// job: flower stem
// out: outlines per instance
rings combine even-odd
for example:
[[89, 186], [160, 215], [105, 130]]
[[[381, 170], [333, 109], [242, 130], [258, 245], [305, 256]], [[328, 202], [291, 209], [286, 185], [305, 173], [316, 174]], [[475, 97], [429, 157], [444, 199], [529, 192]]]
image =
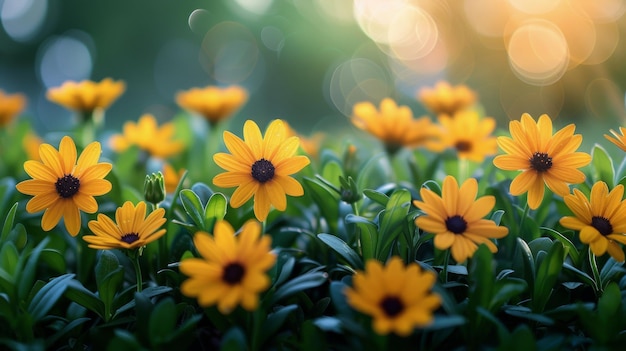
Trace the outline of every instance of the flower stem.
[[136, 291], [141, 293], [142, 289], [142, 284], [143, 286], [141, 270], [139, 260], [140, 254], [139, 256], [138, 252], [134, 252], [134, 253], [131, 258], [131, 261], [134, 267], [136, 275], [137, 287]]
[[602, 284], [600, 275], [597, 263], [596, 257], [592, 250], [591, 251], [591, 247], [589, 247], [588, 252], [589, 262], [591, 269], [594, 281], [595, 284], [594, 289], [597, 295], [601, 295], [602, 293]]
[[449, 262], [450, 256], [450, 249], [446, 249], [444, 259], [442, 272], [441, 272], [440, 276], [444, 284], [448, 282], [447, 278], [449, 277], [447, 275]]

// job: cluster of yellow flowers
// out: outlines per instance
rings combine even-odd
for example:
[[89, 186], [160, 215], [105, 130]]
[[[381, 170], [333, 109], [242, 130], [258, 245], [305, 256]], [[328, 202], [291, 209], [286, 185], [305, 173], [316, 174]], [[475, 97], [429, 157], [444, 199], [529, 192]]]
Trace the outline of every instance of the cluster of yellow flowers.
[[[388, 99], [382, 100], [379, 110], [367, 101], [354, 106], [352, 121], [355, 126], [372, 134], [382, 142], [391, 156], [404, 147], [424, 146], [436, 151], [454, 147], [459, 158], [479, 162], [496, 153], [497, 145], [505, 152], [492, 160], [495, 166], [506, 171], [521, 171], [510, 184], [510, 193], [516, 197], [527, 193], [527, 207], [537, 209], [544, 198], [545, 186], [563, 199], [574, 215], [562, 218], [560, 224], [580, 232], [580, 238], [597, 256], [607, 252], [618, 261], [624, 261], [624, 253], [618, 243], [626, 244], [626, 201], [622, 199], [625, 188], [620, 184], [610, 191], [604, 182], [594, 183], [589, 200], [577, 188], [570, 194], [570, 185], [583, 182], [586, 176], [578, 169], [591, 163], [591, 155], [577, 151], [583, 140], [572, 123], [554, 133], [551, 119], [544, 114], [536, 121], [528, 114], [509, 124], [510, 136], [493, 137], [494, 118], [480, 117], [473, 107], [477, 95], [465, 86], [454, 87], [442, 82], [434, 88], [421, 90], [417, 98], [438, 116], [439, 126], [426, 117], [414, 119], [411, 110]], [[270, 286], [267, 273], [277, 259], [271, 251], [271, 238], [261, 233], [271, 207], [284, 212], [287, 207], [287, 196], [303, 196], [303, 187], [293, 176], [311, 163], [309, 157], [296, 154], [302, 145], [299, 136], [282, 120], [272, 120], [263, 135], [255, 121], [247, 120], [243, 127], [243, 139], [226, 130], [222, 135], [227, 151], [214, 154], [212, 160], [225, 171], [213, 177], [213, 185], [224, 188], [236, 188], [230, 198], [230, 205], [237, 209], [253, 198], [256, 221], [246, 222], [238, 236], [228, 222], [218, 221], [212, 234], [197, 232], [194, 237], [195, 246], [202, 257], [183, 260], [179, 269], [190, 278], [181, 285], [182, 294], [197, 298], [201, 306], [217, 305], [221, 313], [230, 313], [237, 305], [251, 311], [257, 307], [260, 293]], [[38, 158], [27, 161], [23, 168], [31, 178], [17, 184], [18, 191], [32, 196], [25, 209], [31, 213], [44, 211], [41, 221], [42, 230], [49, 231], [63, 219], [68, 233], [75, 237], [81, 230], [81, 212], [94, 213], [99, 210], [95, 197], [108, 193], [112, 186], [105, 178], [114, 166], [100, 161], [101, 145], [95, 141], [87, 144], [79, 157], [74, 141], [66, 135], [57, 149], [43, 142], [38, 150]], [[436, 278], [432, 272], [424, 272], [415, 262], [404, 266], [399, 257], [391, 257], [384, 267], [379, 261], [366, 262], [365, 270], [355, 273], [353, 287], [345, 291], [348, 301], [355, 309], [372, 316], [374, 329], [381, 334], [392, 332], [406, 336], [414, 327], [428, 324], [432, 319], [432, 312], [441, 304], [440, 297], [431, 291]], [[423, 212], [415, 220], [416, 227], [434, 235], [434, 247], [448, 251], [458, 264], [470, 258], [482, 243], [495, 253], [498, 246], [491, 240], [506, 237], [508, 229], [484, 218], [495, 206], [494, 196], [478, 196], [477, 179], [469, 178], [460, 185], [453, 176], [445, 176], [440, 195], [426, 188], [420, 189], [420, 198], [412, 204]], [[160, 207], [148, 213], [146, 202], [127, 202], [117, 209], [114, 220], [102, 214], [87, 224], [93, 235], [82, 236], [91, 248], [137, 250], [165, 235], [165, 211]], [[156, 157], [166, 158], [181, 151], [185, 144], [173, 139], [174, 126], [168, 122], [159, 127], [153, 115], [143, 115], [137, 123], [127, 122], [122, 133], [111, 138], [111, 148], [120, 152], [134, 145]], [[181, 92], [176, 99], [180, 107], [203, 116], [212, 127], [239, 109], [247, 99], [247, 93], [240, 87], [225, 88], [209, 87]], [[125, 89], [124, 84], [107, 79], [98, 84], [93, 82], [69, 83], [49, 91], [48, 99], [86, 115], [108, 107]], [[24, 98], [7, 97], [0, 91], [0, 100], [5, 99], [10, 107], [0, 113], [0, 123], [5, 125], [25, 106]], [[177, 185], [180, 174], [167, 164], [165, 179], [169, 191]], [[626, 150], [624, 128], [620, 133], [606, 138]]]

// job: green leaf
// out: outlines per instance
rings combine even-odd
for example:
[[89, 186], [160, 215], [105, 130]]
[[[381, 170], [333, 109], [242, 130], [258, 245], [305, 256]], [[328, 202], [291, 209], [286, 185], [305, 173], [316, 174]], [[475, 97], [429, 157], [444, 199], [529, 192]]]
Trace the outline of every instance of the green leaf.
[[20, 255], [16, 247], [12, 242], [6, 242], [0, 249], [0, 268], [5, 272], [12, 278], [11, 282], [15, 282], [15, 277], [18, 272], [16, 271], [19, 264]]
[[[9, 234], [11, 230], [13, 227], [14, 220], [18, 205], [17, 201], [11, 208], [9, 212], [5, 218], [4, 224], [2, 230], [0, 234], [0, 244], [2, 244], [6, 242]], [[1, 216], [1, 211], [0, 214]]]
[[277, 289], [274, 293], [272, 297], [272, 301], [271, 305], [279, 301], [284, 298], [288, 297], [299, 292], [312, 288], [317, 287], [323, 284], [327, 281], [328, 277], [327, 273], [323, 272], [307, 272], [288, 281]]
[[280, 330], [288, 316], [288, 315], [297, 310], [299, 306], [295, 304], [291, 304], [280, 308], [276, 311], [272, 313], [268, 314], [262, 326], [261, 341], [261, 345], [266, 342], [269, 338], [273, 337], [276, 332]]
[[463, 317], [458, 315], [446, 316], [448, 315], [436, 315], [432, 323], [422, 328], [423, 330], [428, 331], [432, 331], [459, 327], [465, 324], [467, 320]]
[[182, 203], [184, 209], [194, 223], [198, 228], [204, 228], [204, 209], [201, 201], [199, 197], [196, 193], [189, 189], [184, 189], [179, 192], [179, 197]]
[[381, 217], [379, 229], [379, 234], [382, 240], [378, 241], [378, 246], [376, 249], [376, 256], [379, 260], [384, 262], [388, 256], [389, 252], [388, 251], [404, 227], [406, 229], [406, 218], [410, 207], [411, 195], [409, 191], [405, 189], [397, 189], [392, 193], [385, 209], [380, 216]]
[[531, 304], [533, 312], [537, 313], [543, 311], [552, 291], [552, 289], [555, 284], [563, 266], [564, 254], [564, 249], [563, 244], [559, 241], [554, 241], [551, 246], [546, 256], [540, 264], [537, 269], [535, 284]]
[[375, 223], [373, 223], [365, 218], [351, 214], [348, 214], [345, 219], [346, 223], [355, 223], [358, 231], [357, 233], [362, 255], [362, 260], [366, 262], [366, 261], [375, 257], [375, 248], [377, 244], [378, 238], [378, 228]]
[[[20, 279], [17, 281], [18, 285], [18, 296], [23, 299], [25, 299], [28, 293], [32, 289], [35, 279], [36, 270], [38, 265], [40, 255], [43, 250], [48, 244], [50, 240], [50, 237], [46, 237], [31, 251], [25, 264], [21, 270], [20, 275]], [[19, 260], [26, 257], [24, 251]]]
[[528, 283], [530, 291], [533, 291], [535, 283], [535, 267], [533, 255], [531, 250], [527, 243], [522, 239], [518, 237], [517, 240], [516, 253], [516, 257], [519, 257], [522, 262], [521, 267], [515, 267], [515, 271], [523, 270], [523, 276], [524, 280]]
[[563, 263], [563, 268], [574, 273], [583, 283], [585, 283], [594, 289], [594, 291], [598, 291], [599, 289], [599, 281], [597, 284], [594, 279], [586, 273], [571, 265], [567, 263]]
[[370, 189], [365, 189], [364, 188], [363, 193], [366, 197], [383, 206], [386, 206], [389, 200], [389, 198], [386, 194]]
[[158, 303], [154, 308], [149, 319], [149, 337], [152, 346], [157, 346], [170, 338], [172, 332], [176, 329], [177, 313], [175, 303], [171, 298], [165, 298]]
[[600, 283], [602, 287], [608, 284], [612, 278], [621, 273], [626, 272], [626, 271], [623, 267], [624, 262], [618, 262], [611, 257], [606, 261], [600, 272]]
[[592, 166], [593, 176], [594, 180], [599, 181], [604, 181], [608, 185], [609, 189], [614, 188], [614, 179], [615, 173], [612, 159], [611, 158], [606, 151], [602, 146], [596, 143], [593, 147], [591, 152], [592, 160]]
[[320, 184], [316, 180], [306, 177], [301, 180], [306, 189], [305, 190], [307, 196], [310, 196], [317, 205], [322, 215], [327, 221], [330, 228], [335, 233], [337, 230], [339, 215], [339, 201], [338, 195], [333, 192], [326, 187]]
[[286, 281], [291, 274], [295, 265], [295, 258], [291, 256], [287, 256], [284, 260], [285, 255], [279, 257], [279, 263], [282, 263], [276, 265], [278, 272], [274, 284], [279, 285]]
[[494, 288], [494, 282], [495, 278], [492, 266], [493, 255], [485, 245], [480, 245], [472, 257], [469, 263], [469, 280], [470, 280], [468, 296], [469, 300], [469, 309], [474, 310], [478, 307], [489, 309], [492, 300]]
[[576, 266], [580, 264], [580, 255], [576, 247], [569, 239], [559, 232], [551, 228], [541, 227], [541, 229], [546, 231], [550, 236], [559, 241], [563, 244], [567, 254], [569, 255]]
[[326, 180], [332, 184], [334, 188], [340, 188], [340, 183], [339, 179], [344, 175], [342, 168], [339, 162], [333, 160], [329, 162], [325, 163], [322, 169], [321, 176], [324, 180]]
[[221, 193], [214, 193], [209, 199], [206, 206], [204, 210], [204, 215], [203, 226], [201, 229], [209, 233], [213, 233], [213, 228], [216, 222], [224, 219], [227, 211], [227, 200], [225, 196]]
[[35, 322], [46, 316], [46, 315], [63, 294], [67, 287], [69, 281], [73, 279], [74, 274], [69, 273], [58, 277], [54, 278], [47, 283], [38, 291], [30, 302], [27, 308], [27, 311]]
[[65, 297], [74, 302], [80, 305], [97, 314], [100, 318], [105, 319], [104, 304], [95, 294], [84, 287], [81, 282], [75, 279], [71, 279], [73, 280], [68, 281], [68, 285], [65, 293]]
[[528, 285], [523, 279], [517, 278], [508, 277], [501, 280], [497, 280], [495, 284], [494, 294], [489, 307], [489, 311], [495, 311], [511, 299], [520, 295], [527, 289]]
[[232, 327], [224, 334], [222, 338], [220, 347], [220, 351], [248, 351], [247, 341], [247, 337], [245, 333], [238, 327]]
[[136, 300], [138, 299], [137, 294], [142, 295], [138, 298], [149, 299], [153, 297], [167, 293], [173, 290], [171, 287], [163, 286], [152, 286], [145, 289], [143, 289], [141, 293], [136, 293], [135, 298], [119, 308], [115, 311], [115, 315], [119, 315], [135, 307], [136, 305]]
[[107, 250], [102, 250], [98, 262], [95, 268], [95, 274], [99, 296], [104, 305], [105, 321], [108, 321], [112, 315], [112, 307], [114, 298], [123, 280], [124, 275], [123, 266], [120, 265], [117, 257], [111, 252]]
[[333, 235], [329, 234], [322, 233], [317, 235], [318, 238], [332, 249], [350, 265], [354, 269], [363, 269], [363, 261], [359, 256], [349, 245], [339, 238]]

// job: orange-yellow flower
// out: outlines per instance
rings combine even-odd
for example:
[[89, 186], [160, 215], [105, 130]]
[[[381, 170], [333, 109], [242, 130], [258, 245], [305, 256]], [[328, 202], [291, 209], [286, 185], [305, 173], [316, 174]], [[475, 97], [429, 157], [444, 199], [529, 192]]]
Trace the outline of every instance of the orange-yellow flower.
[[26, 153], [27, 158], [31, 160], [40, 160], [39, 153], [39, 149], [41, 144], [43, 144], [43, 140], [33, 132], [29, 131], [24, 137], [22, 141], [22, 145]]
[[581, 242], [589, 245], [592, 252], [598, 256], [609, 253], [616, 261], [625, 262], [625, 253], [618, 243], [626, 244], [626, 203], [623, 199], [624, 189], [623, 185], [619, 184], [609, 193], [607, 183], [600, 181], [593, 185], [589, 201], [579, 189], [574, 189], [572, 194], [565, 196], [564, 200], [568, 208], [574, 213], [575, 217], [569, 216], [561, 218], [560, 223], [567, 228], [579, 231]]
[[318, 153], [319, 153], [320, 145], [324, 136], [323, 134], [319, 132], [314, 134], [310, 137], [303, 136], [297, 132], [285, 121], [283, 121], [287, 129], [287, 137], [295, 136], [300, 139], [300, 145], [303, 151], [310, 156], [317, 157]]
[[94, 235], [86, 235], [82, 237], [88, 244], [90, 248], [106, 250], [111, 249], [140, 249], [150, 243], [157, 240], [166, 233], [166, 229], [159, 229], [167, 221], [164, 217], [166, 211], [162, 208], [158, 208], [152, 212], [146, 217], [146, 211], [147, 207], [145, 202], [141, 201], [135, 206], [130, 201], [126, 201], [122, 206], [117, 208], [115, 215], [115, 222], [110, 218], [103, 214], [98, 214], [97, 219], [89, 222], [88, 226]]
[[417, 95], [417, 99], [430, 110], [437, 115], [444, 115], [453, 116], [458, 112], [466, 109], [475, 104], [477, 97], [476, 93], [464, 85], [458, 85], [453, 87], [447, 82], [441, 81], [436, 84], [434, 88], [421, 88]]
[[15, 117], [19, 115], [22, 112], [26, 105], [26, 97], [22, 94], [6, 94], [0, 89], [0, 129], [8, 125], [13, 121]]
[[178, 93], [176, 97], [177, 104], [182, 108], [196, 113], [203, 116], [212, 126], [229, 117], [246, 103], [248, 96], [247, 92], [244, 88], [237, 86], [231, 86], [226, 88], [222, 88], [215, 86], [209, 86], [202, 88], [194, 88]]
[[258, 307], [259, 295], [269, 287], [271, 282], [267, 272], [276, 262], [276, 256], [271, 251], [271, 236], [261, 235], [261, 224], [251, 219], [242, 226], [240, 234], [236, 235], [231, 225], [225, 221], [216, 222], [213, 236], [203, 232], [197, 232], [194, 236], [194, 244], [201, 258], [193, 258], [182, 260], [179, 267], [181, 272], [190, 277], [181, 284], [180, 290], [185, 296], [198, 298], [198, 305], [205, 307], [217, 305], [218, 310], [225, 314], [231, 313], [238, 305], [249, 311], [253, 311]]
[[441, 128], [436, 142], [429, 144], [429, 149], [436, 151], [441, 151], [446, 148], [451, 148], [455, 149], [460, 159], [468, 159], [477, 162], [482, 162], [488, 156], [494, 155], [497, 151], [497, 147], [496, 138], [491, 135], [497, 125], [493, 118], [487, 117], [481, 119], [476, 111], [470, 110], [465, 110], [456, 113], [454, 116], [440, 115], [439, 120]]
[[384, 267], [380, 262], [374, 259], [366, 261], [365, 271], [358, 271], [353, 277], [353, 287], [345, 290], [348, 304], [353, 308], [372, 317], [372, 325], [375, 332], [381, 335], [385, 335], [391, 332], [401, 336], [409, 336], [415, 328], [429, 325], [433, 319], [433, 312], [441, 305], [441, 298], [431, 290], [436, 280], [436, 273], [429, 271], [424, 271], [414, 262], [405, 266], [399, 257], [393, 256]]
[[249, 120], [244, 123], [244, 140], [227, 131], [224, 132], [224, 143], [231, 154], [223, 153], [214, 154], [214, 162], [227, 171], [214, 177], [213, 182], [216, 186], [225, 188], [238, 187], [231, 196], [230, 203], [232, 207], [237, 208], [247, 202], [250, 198], [254, 197], [254, 212], [257, 219], [262, 222], [267, 218], [271, 205], [280, 211], [285, 211], [287, 203], [285, 195], [300, 196], [305, 194], [301, 184], [290, 176], [310, 164], [309, 158], [302, 155], [295, 155], [299, 146], [299, 139], [295, 137], [287, 137], [287, 131], [284, 124], [281, 120], [275, 120], [270, 123], [263, 137], [259, 128], [254, 121]]
[[495, 196], [484, 196], [476, 199], [478, 188], [477, 180], [471, 178], [467, 179], [460, 187], [453, 176], [447, 176], [444, 180], [442, 188], [441, 197], [428, 188], [420, 188], [420, 194], [423, 201], [414, 200], [414, 205], [426, 213], [416, 218], [415, 222], [418, 227], [426, 232], [435, 234], [434, 241], [435, 247], [441, 250], [451, 249], [452, 256], [456, 262], [462, 262], [473, 256], [479, 245], [484, 243], [493, 253], [497, 252], [497, 247], [490, 239], [502, 238], [508, 234], [508, 228], [496, 225], [492, 220], [483, 219], [493, 208], [495, 204]]
[[401, 147], [415, 147], [423, 145], [432, 139], [436, 135], [436, 130], [429, 117], [422, 117], [414, 120], [412, 111], [406, 106], [398, 106], [391, 98], [386, 98], [381, 101], [379, 111], [371, 102], [362, 102], [358, 103], [353, 106], [353, 115], [351, 119], [352, 123], [357, 127], [371, 134], [383, 142], [388, 153], [393, 156]]
[[101, 145], [97, 142], [92, 142], [84, 149], [77, 161], [77, 150], [74, 142], [70, 137], [66, 136], [61, 140], [58, 152], [52, 145], [42, 144], [39, 149], [41, 161], [29, 160], [24, 163], [24, 170], [34, 179], [24, 180], [16, 185], [17, 190], [25, 194], [35, 196], [27, 202], [26, 209], [29, 213], [33, 213], [45, 210], [41, 222], [42, 230], [48, 231], [55, 227], [63, 217], [66, 229], [73, 236], [77, 235], [81, 226], [80, 210], [87, 213], [95, 213], [98, 209], [98, 205], [94, 197], [106, 194], [112, 189], [111, 183], [103, 178], [111, 171], [112, 167], [111, 163], [97, 163], [101, 153]]
[[94, 81], [86, 80], [79, 82], [71, 81], [67, 81], [58, 87], [50, 88], [47, 92], [46, 96], [49, 100], [70, 110], [85, 113], [89, 113], [97, 109], [106, 110], [120, 95], [124, 93], [126, 87], [124, 81], [115, 81], [110, 78], [104, 78], [100, 83]]
[[169, 194], [174, 193], [182, 177], [186, 170], [182, 168], [180, 170], [176, 171], [173, 166], [166, 162], [163, 166], [163, 175], [166, 192]]
[[181, 142], [173, 139], [175, 131], [173, 123], [169, 122], [165, 123], [159, 128], [155, 117], [150, 114], [145, 114], [140, 117], [138, 124], [128, 120], [123, 127], [123, 134], [117, 134], [112, 136], [110, 140], [110, 145], [113, 150], [119, 153], [124, 151], [134, 145], [154, 157], [165, 158], [178, 154], [183, 150], [185, 145]]
[[509, 128], [512, 138], [502, 136], [497, 138], [497, 143], [506, 154], [496, 156], [493, 162], [496, 167], [505, 170], [519, 170], [523, 172], [514, 178], [510, 186], [510, 193], [515, 196], [528, 192], [527, 202], [530, 209], [536, 209], [542, 202], [544, 195], [544, 183], [552, 191], [561, 196], [569, 195], [570, 191], [568, 184], [577, 184], [585, 181], [585, 175], [578, 168], [583, 167], [591, 162], [591, 156], [583, 152], [575, 152], [582, 142], [582, 136], [578, 134], [574, 135], [575, 125], [571, 124], [563, 128], [553, 135], [553, 129], [552, 122], [548, 115], [542, 115], [536, 123], [529, 114], [524, 113], [520, 121], [510, 121]]
[[619, 134], [615, 131], [611, 129], [610, 131], [613, 136], [612, 136], [605, 134], [604, 137], [608, 140], [610, 141], [624, 151], [626, 151], [626, 128], [620, 127], [619, 128]]

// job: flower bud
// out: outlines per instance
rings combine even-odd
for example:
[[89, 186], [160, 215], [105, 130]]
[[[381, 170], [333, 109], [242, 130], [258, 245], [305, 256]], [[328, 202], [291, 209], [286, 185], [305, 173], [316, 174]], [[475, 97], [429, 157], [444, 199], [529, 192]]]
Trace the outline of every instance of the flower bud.
[[147, 174], [144, 184], [144, 197], [146, 201], [155, 204], [155, 205], [163, 201], [165, 198], [166, 191], [165, 190], [165, 184], [163, 174], [159, 171], [148, 175]]

